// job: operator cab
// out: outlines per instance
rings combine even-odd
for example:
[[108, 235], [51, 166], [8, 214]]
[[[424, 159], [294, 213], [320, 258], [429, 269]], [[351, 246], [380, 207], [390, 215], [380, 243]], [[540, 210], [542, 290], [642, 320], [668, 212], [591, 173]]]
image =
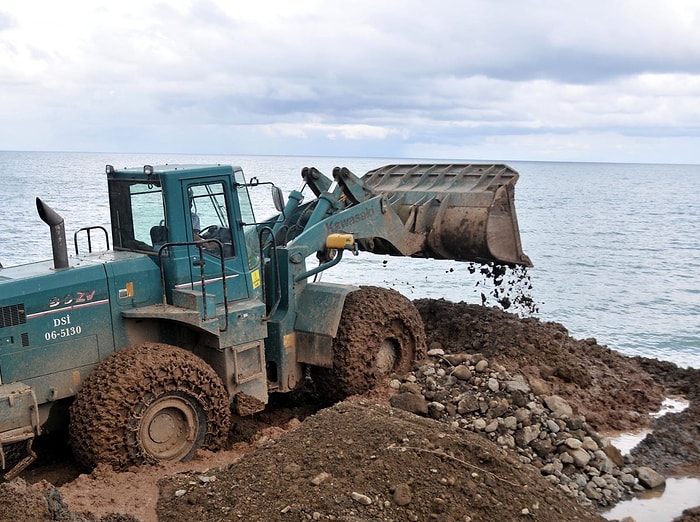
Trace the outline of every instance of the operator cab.
[[114, 249], [147, 254], [163, 266], [170, 288], [186, 284], [197, 285], [197, 281], [216, 279], [233, 279], [243, 275], [248, 284], [236, 284], [226, 292], [230, 300], [251, 296], [258, 286], [260, 257], [255, 222], [245, 180], [241, 168], [228, 166], [178, 166], [169, 165], [153, 167], [147, 165], [142, 169], [129, 169], [117, 170], [107, 165], [107, 170]]

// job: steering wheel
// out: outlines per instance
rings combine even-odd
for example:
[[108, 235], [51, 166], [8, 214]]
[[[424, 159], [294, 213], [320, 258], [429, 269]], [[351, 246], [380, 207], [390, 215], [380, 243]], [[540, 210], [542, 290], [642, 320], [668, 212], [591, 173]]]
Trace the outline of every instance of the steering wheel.
[[220, 227], [216, 225], [211, 225], [206, 227], [199, 232], [199, 236], [204, 239], [213, 239], [218, 236], [218, 232]]

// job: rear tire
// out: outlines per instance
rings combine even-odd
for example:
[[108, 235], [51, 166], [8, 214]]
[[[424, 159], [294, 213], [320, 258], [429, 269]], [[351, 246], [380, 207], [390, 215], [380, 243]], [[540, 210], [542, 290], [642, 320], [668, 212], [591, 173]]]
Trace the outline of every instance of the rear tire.
[[71, 445], [77, 458], [89, 468], [102, 461], [122, 470], [130, 465], [153, 464], [164, 461], [185, 461], [190, 459], [199, 448], [218, 449], [226, 442], [230, 424], [230, 410], [226, 390], [221, 380], [211, 367], [189, 351], [163, 344], [146, 343], [118, 351], [108, 357], [87, 378], [71, 407], [69, 428]]
[[422, 320], [416, 308], [411, 301], [396, 291], [377, 287], [364, 286], [346, 296], [338, 331], [333, 343], [333, 369], [313, 367], [312, 376], [322, 396], [332, 401], [341, 400], [348, 396], [365, 392], [373, 388], [382, 379], [394, 373], [400, 374], [410, 371], [414, 361], [425, 354], [425, 334]]

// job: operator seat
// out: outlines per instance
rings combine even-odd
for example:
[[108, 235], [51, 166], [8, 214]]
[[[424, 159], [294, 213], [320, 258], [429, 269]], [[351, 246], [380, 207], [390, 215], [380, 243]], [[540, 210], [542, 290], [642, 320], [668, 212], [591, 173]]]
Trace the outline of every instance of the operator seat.
[[150, 230], [150, 235], [153, 247], [157, 251], [161, 246], [167, 242], [167, 227], [162, 225], [155, 225]]

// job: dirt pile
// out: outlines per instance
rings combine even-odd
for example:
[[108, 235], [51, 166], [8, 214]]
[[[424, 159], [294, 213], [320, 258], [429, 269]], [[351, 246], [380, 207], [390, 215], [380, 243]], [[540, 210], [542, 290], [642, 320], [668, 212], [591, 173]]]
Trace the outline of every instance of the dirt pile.
[[[673, 446], [681, 439], [698, 444], [697, 421], [691, 427], [674, 421], [672, 438], [652, 444], [655, 454], [620, 463], [605, 452], [606, 444], [596, 430], [645, 426], [647, 412], [656, 410], [666, 389], [687, 394], [693, 402], [690, 411], [696, 412], [700, 378], [670, 365], [627, 358], [590, 340], [573, 340], [562, 325], [514, 316], [497, 309], [436, 300], [417, 300], [432, 356], [366, 395], [349, 399], [307, 418], [309, 407], [270, 409], [234, 426], [230, 448], [219, 453], [199, 452], [191, 462], [165, 466], [135, 468], [121, 474], [101, 467], [64, 483], [56, 488], [45, 482], [30, 485], [19, 480], [0, 486], [0, 520], [62, 520], [80, 522], [228, 520], [332, 520], [349, 522], [401, 520], [492, 521], [531, 519], [547, 522], [564, 520], [603, 521], [593, 508], [580, 502], [615, 501], [618, 495], [640, 487], [639, 466], [666, 470], [676, 466], [683, 450]], [[407, 393], [413, 395], [419, 416], [390, 405], [389, 400]], [[683, 465], [698, 468], [700, 462], [691, 451]], [[22, 477], [42, 477], [27, 470]]]
[[531, 318], [521, 319], [516, 315], [495, 308], [430, 299], [420, 299], [415, 302], [423, 318], [430, 348], [438, 347], [449, 353], [480, 353], [486, 358], [502, 365], [510, 372], [523, 374], [529, 379], [536, 379], [545, 385], [547, 393], [562, 396], [597, 430], [622, 430], [639, 427], [648, 421], [644, 413], [658, 410], [664, 397], [663, 384], [654, 381], [637, 360], [631, 359], [597, 343], [595, 339], [578, 340], [571, 337], [563, 325]]
[[543, 521], [602, 521], [599, 516], [567, 498], [563, 492], [554, 490], [545, 479], [519, 462], [512, 453], [486, 441], [482, 437], [362, 399], [342, 403], [317, 413], [282, 439], [270, 442], [227, 469], [215, 470], [206, 474], [185, 474], [162, 481], [158, 511], [160, 519], [175, 522], [190, 520], [306, 520], [381, 521], [399, 520], [488, 521], [514, 520], [529, 515]]

